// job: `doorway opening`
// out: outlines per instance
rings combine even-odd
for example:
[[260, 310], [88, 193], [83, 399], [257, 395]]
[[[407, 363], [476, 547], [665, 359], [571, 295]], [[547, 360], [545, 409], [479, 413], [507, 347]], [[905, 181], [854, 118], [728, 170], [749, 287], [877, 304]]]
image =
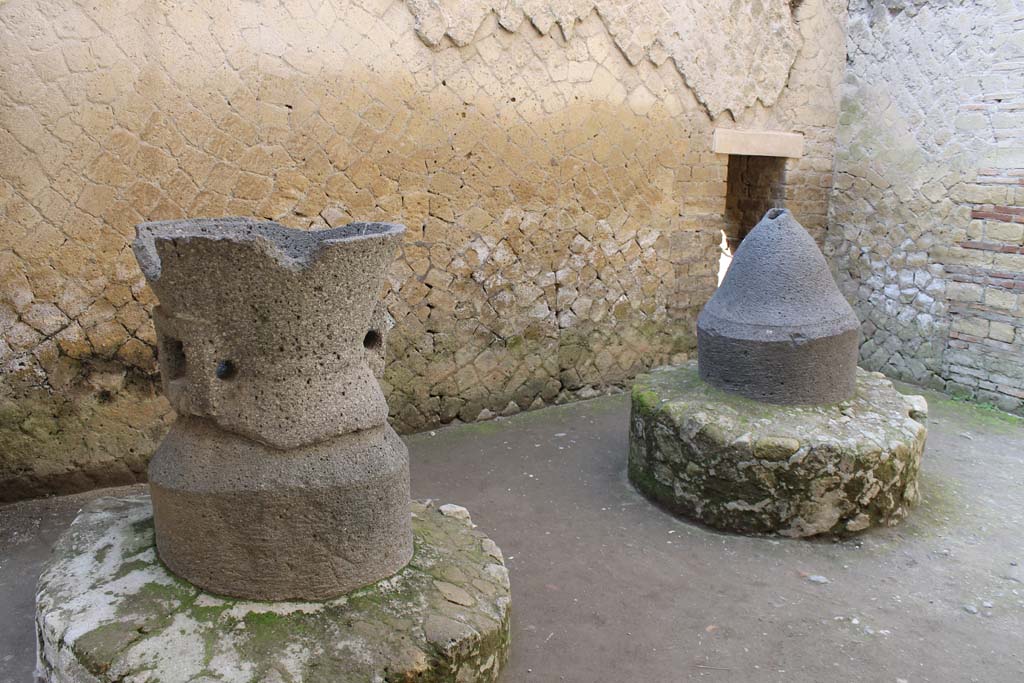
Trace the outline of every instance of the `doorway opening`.
[[719, 285], [724, 278], [733, 256], [744, 238], [770, 208], [783, 208], [785, 200], [786, 157], [742, 155], [729, 155], [728, 162], [725, 225], [722, 236], [718, 278]]

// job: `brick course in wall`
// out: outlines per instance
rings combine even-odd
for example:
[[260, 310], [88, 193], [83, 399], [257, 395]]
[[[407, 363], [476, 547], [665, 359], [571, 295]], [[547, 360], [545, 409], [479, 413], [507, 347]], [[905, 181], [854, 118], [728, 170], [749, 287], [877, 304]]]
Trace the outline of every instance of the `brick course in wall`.
[[[950, 337], [945, 357], [946, 390], [957, 395], [979, 398], [1010, 410], [1020, 410], [1024, 399], [1024, 308], [1021, 304], [1024, 292], [1024, 206], [972, 204], [966, 239], [956, 243], [948, 253], [947, 274], [947, 295], [951, 320]], [[980, 169], [976, 183], [981, 186], [1024, 187], [1024, 172], [1020, 169]]]
[[1024, 10], [1012, 0], [967, 0], [936, 3], [856, 0], [850, 3], [847, 74], [844, 82], [827, 244], [840, 283], [864, 322], [861, 364], [900, 378], [1024, 412], [1024, 162]]

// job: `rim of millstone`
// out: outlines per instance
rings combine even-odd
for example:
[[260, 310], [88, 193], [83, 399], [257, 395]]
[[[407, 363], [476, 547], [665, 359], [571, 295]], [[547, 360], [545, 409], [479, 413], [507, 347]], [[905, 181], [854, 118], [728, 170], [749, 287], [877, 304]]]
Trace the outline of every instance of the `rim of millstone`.
[[167, 683], [221, 680], [221, 674], [233, 681], [287, 683], [304, 680], [415, 680], [423, 683], [495, 681], [507, 661], [509, 644], [510, 587], [502, 553], [496, 544], [475, 526], [463, 506], [411, 501], [416, 552], [408, 565], [392, 576], [332, 600], [263, 602], [212, 595], [173, 575], [155, 556], [150, 498], [144, 495], [100, 498], [86, 506], [58, 542], [41, 575], [36, 598], [39, 678], [44, 681], [74, 680], [80, 683], [109, 683], [144, 676]]
[[304, 230], [287, 227], [275, 222], [248, 217], [221, 217], [185, 219], [145, 222], [136, 226], [136, 237], [132, 244], [132, 248], [143, 272], [149, 281], [159, 279], [162, 266], [156, 243], [197, 240], [245, 242], [256, 242], [261, 244], [283, 264], [295, 267], [307, 267], [314, 263], [326, 247], [365, 240], [400, 236], [406, 229], [403, 224], [384, 222], [355, 222], [335, 228]]

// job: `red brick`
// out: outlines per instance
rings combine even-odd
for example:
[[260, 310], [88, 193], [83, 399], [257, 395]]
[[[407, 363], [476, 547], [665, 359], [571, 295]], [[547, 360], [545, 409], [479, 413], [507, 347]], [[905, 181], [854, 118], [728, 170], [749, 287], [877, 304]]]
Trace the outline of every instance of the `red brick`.
[[1006, 385], [999, 385], [998, 389], [1001, 392], [1017, 398], [1024, 398], [1024, 390], [1019, 389]]
[[1014, 217], [1010, 214], [1006, 214], [989, 211], [972, 210], [971, 217], [975, 219], [994, 220], [1004, 222], [1012, 222]]
[[968, 249], [990, 251], [1002, 251], [1002, 245], [997, 243], [969, 240], [960, 242], [959, 245], [963, 248]]

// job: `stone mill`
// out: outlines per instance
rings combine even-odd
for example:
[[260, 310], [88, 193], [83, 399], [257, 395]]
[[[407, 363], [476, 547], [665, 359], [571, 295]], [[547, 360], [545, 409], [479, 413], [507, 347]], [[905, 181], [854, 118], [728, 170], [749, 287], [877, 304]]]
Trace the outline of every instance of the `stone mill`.
[[384, 331], [371, 327], [385, 272], [405, 228], [391, 224], [355, 224], [332, 230], [303, 232], [245, 219], [142, 224], [135, 245], [136, 255], [160, 303], [154, 312], [166, 395], [179, 417], [149, 463], [158, 552], [168, 568], [200, 587], [217, 593], [255, 599], [327, 599], [390, 575], [406, 564], [412, 554], [407, 450], [387, 422], [387, 406], [368, 359], [380, 351]]
[[772, 209], [752, 232], [743, 240], [720, 287], [702, 310], [697, 321], [700, 378], [712, 385], [756, 400], [781, 404], [832, 404], [851, 397], [854, 393], [858, 351], [859, 320], [837, 287], [823, 255], [812, 238], [786, 210]]
[[390, 319], [380, 300], [387, 269], [402, 241], [404, 226], [385, 223], [356, 223], [328, 230], [301, 231], [254, 219], [226, 218], [140, 224], [134, 253], [160, 303], [154, 311], [164, 392], [178, 416], [149, 464], [150, 495], [99, 499], [85, 508], [59, 543], [40, 580], [37, 604], [40, 676], [53, 681], [149, 680], [176, 681], [212, 680], [241, 671], [252, 680], [283, 680], [280, 674], [336, 680], [493, 681], [508, 657], [510, 583], [498, 545], [474, 528], [464, 507], [410, 501], [408, 449], [387, 422], [388, 407], [375, 374], [384, 368], [384, 348]]
[[632, 389], [629, 478], [642, 493], [672, 511], [722, 529], [750, 533], [775, 533], [791, 536], [852, 533], [876, 524], [896, 524], [918, 500], [917, 476], [926, 436], [927, 405], [922, 396], [901, 396], [883, 375], [857, 369], [859, 322], [841, 294], [815, 241], [786, 209], [771, 209], [741, 243], [723, 282], [697, 318], [698, 362], [639, 375]]

